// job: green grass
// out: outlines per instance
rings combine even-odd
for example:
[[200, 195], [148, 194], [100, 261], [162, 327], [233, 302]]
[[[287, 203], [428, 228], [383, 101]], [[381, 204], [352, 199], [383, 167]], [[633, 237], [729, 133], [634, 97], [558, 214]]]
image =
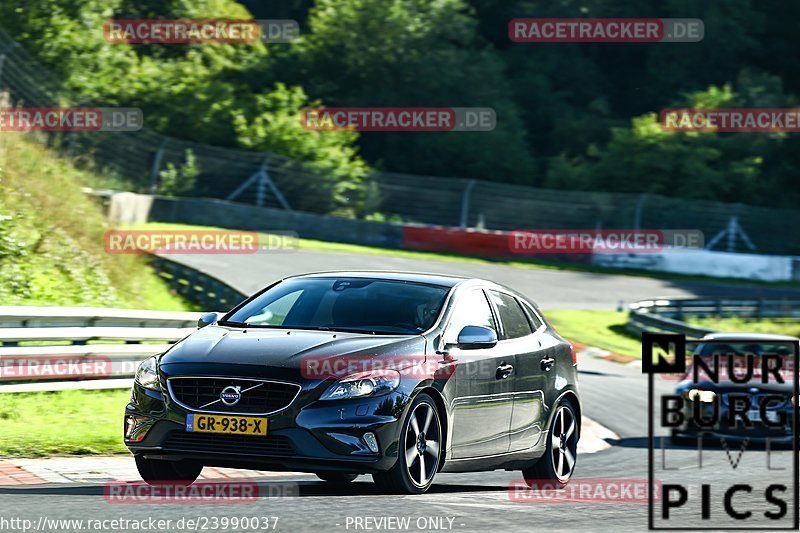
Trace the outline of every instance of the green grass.
[[192, 310], [192, 306], [170, 291], [166, 283], [156, 275], [141, 256], [105, 253], [103, 233], [111, 228], [99, 202], [82, 192], [81, 187], [93, 182], [93, 174], [78, 169], [39, 144], [29, 135], [4, 132], [0, 141], [0, 301], [4, 305], [77, 305], [165, 310]]
[[125, 453], [126, 449], [122, 439], [122, 421], [129, 394], [127, 390], [107, 391], [72, 391], [2, 394], [0, 400], [0, 456], [35, 457], [39, 456]]
[[551, 310], [546, 313], [547, 318], [551, 321], [561, 335], [568, 340], [589, 346], [598, 347], [619, 354], [641, 359], [641, 341], [625, 330], [625, 325], [627, 321], [627, 313], [621, 312], [586, 310]]
[[[425, 260], [450, 261], [478, 264], [500, 264], [512, 267], [622, 275], [679, 281], [695, 281], [725, 283], [747, 286], [777, 286], [800, 287], [800, 282], [770, 282], [736, 279], [738, 278], [716, 278], [705, 276], [673, 274], [635, 269], [623, 269], [545, 260], [517, 260], [489, 259], [446, 253], [401, 250], [343, 243], [321, 241], [301, 238], [297, 240], [299, 249], [398, 257]], [[130, 225], [125, 229], [152, 230], [223, 230], [227, 228], [171, 223], [150, 222], [144, 224]], [[263, 232], [257, 232], [261, 235], [268, 235]]]
[[687, 317], [686, 320], [690, 324], [722, 331], [740, 332], [767, 333], [788, 335], [800, 337], [800, 320], [796, 319], [765, 319], [757, 320], [734, 317], [728, 318], [707, 318]]

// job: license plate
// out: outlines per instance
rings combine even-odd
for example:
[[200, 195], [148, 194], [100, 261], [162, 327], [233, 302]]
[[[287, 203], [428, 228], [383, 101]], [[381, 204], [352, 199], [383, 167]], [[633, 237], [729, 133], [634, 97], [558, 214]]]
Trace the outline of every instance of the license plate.
[[199, 414], [188, 414], [186, 420], [186, 431], [191, 432], [247, 435], [266, 436], [268, 420], [265, 418], [223, 415]]

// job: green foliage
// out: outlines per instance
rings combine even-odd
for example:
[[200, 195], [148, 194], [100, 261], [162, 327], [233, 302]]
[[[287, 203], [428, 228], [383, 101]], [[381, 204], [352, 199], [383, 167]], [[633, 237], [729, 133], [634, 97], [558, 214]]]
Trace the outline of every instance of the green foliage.
[[167, 168], [159, 172], [158, 194], [169, 196], [183, 196], [188, 195], [193, 191], [196, 179], [200, 172], [196, 157], [192, 150], [187, 150], [185, 154], [185, 163], [178, 168], [171, 162], [167, 162]]
[[4, 133], [0, 155], [5, 162], [0, 173], [0, 300], [5, 305], [78, 305], [183, 310], [189, 307], [172, 293], [139, 256], [107, 254], [104, 248], [103, 232], [110, 229], [100, 206], [82, 192], [81, 187], [86, 181], [85, 175], [30, 141]]
[[378, 2], [370, 0], [318, 0], [309, 17], [309, 33], [278, 62], [278, 69], [293, 82], [302, 83], [308, 93], [330, 105], [340, 106], [493, 107], [497, 114], [497, 126], [493, 132], [409, 133], [364, 133], [359, 141], [366, 158], [381, 162], [385, 168], [407, 172], [472, 177], [529, 184], [532, 158], [525, 146], [525, 131], [505, 77], [502, 59], [476, 32], [476, 22], [463, 0], [389, 0]]
[[[646, 192], [685, 197], [795, 207], [800, 199], [795, 170], [800, 164], [800, 137], [776, 134], [691, 134], [662, 132], [656, 123], [659, 110], [675, 105], [793, 107], [800, 87], [800, 32], [795, 31], [800, 5], [777, 0], [638, 1], [584, 0], [289, 0], [278, 2], [219, 0], [26, 0], [25, 6], [0, 2], [0, 21], [22, 44], [56, 71], [65, 88], [79, 93], [86, 101], [143, 108], [147, 126], [179, 138], [221, 146], [267, 151], [303, 162], [291, 170], [320, 176], [310, 194], [293, 194], [293, 207], [354, 216], [368, 215], [366, 184], [371, 168], [428, 175], [457, 176], [568, 189]], [[705, 37], [700, 43], [618, 44], [513, 44], [506, 35], [509, 19], [525, 17], [698, 17], [704, 21]], [[293, 44], [128, 45], [107, 43], [102, 36], [102, 23], [111, 18], [252, 18], [298, 18], [303, 36]], [[305, 107], [314, 106], [434, 106], [495, 108], [498, 123], [491, 133], [398, 133], [307, 131], [299, 125], [299, 115]]]
[[49, 393], [30, 393], [6, 394], [0, 404], [0, 421], [4, 429], [0, 437], [0, 456], [32, 457], [57, 455], [76, 455], [122, 453], [126, 452], [120, 427], [123, 414], [130, 393], [126, 390], [94, 391], [75, 390]]
[[[267, 151], [304, 161], [306, 172], [321, 172], [320, 193], [329, 196], [321, 201], [323, 210], [354, 215], [358, 210], [358, 196], [361, 181], [369, 171], [356, 152], [357, 133], [322, 133], [303, 130], [299, 111], [311, 105], [301, 87], [288, 87], [282, 83], [263, 84], [256, 71], [270, 63], [270, 55], [263, 44], [137, 45], [106, 42], [102, 30], [105, 20], [140, 18], [248, 19], [251, 14], [231, 0], [144, 2], [126, 0], [30, 0], [23, 9], [0, 3], [0, 19], [19, 41], [64, 78], [63, 88], [81, 95], [82, 101], [97, 102], [110, 106], [136, 106], [143, 110], [146, 126], [168, 135], [193, 141], [226, 147], [240, 147]], [[175, 189], [170, 180], [180, 177], [180, 170], [166, 168], [167, 194], [188, 194], [187, 178]]]
[[[792, 154], [794, 144], [786, 133], [729, 134], [708, 132], [688, 133], [664, 131], [656, 113], [647, 113], [633, 119], [629, 128], [613, 128], [611, 139], [605, 147], [583, 157], [568, 158], [564, 153], [549, 167], [546, 183], [549, 187], [649, 193], [698, 199], [709, 199], [758, 203], [774, 203], [795, 208], [800, 199], [795, 170], [787, 163], [797, 157]], [[680, 101], [671, 103], [669, 107], [712, 108], [739, 107], [796, 107], [796, 101], [793, 97], [784, 95], [780, 80], [772, 76], [758, 75], [745, 71], [738, 77], [736, 91], [732, 85], [714, 86], [688, 94]]]
[[309, 189], [308, 180], [290, 181], [282, 185], [283, 193], [295, 193], [292, 207], [296, 209], [334, 213], [352, 217], [361, 212], [365, 198], [364, 181], [369, 175], [369, 167], [357, 156], [357, 149], [353, 146], [358, 134], [352, 130], [330, 131], [313, 131], [305, 129], [300, 119], [301, 114], [305, 108], [318, 106], [320, 102], [310, 102], [300, 87], [291, 88], [279, 83], [272, 92], [255, 96], [252, 106], [252, 112], [238, 115], [234, 121], [239, 141], [244, 147], [259, 151], [272, 152], [303, 162], [289, 170], [296, 172], [311, 173], [317, 176]]

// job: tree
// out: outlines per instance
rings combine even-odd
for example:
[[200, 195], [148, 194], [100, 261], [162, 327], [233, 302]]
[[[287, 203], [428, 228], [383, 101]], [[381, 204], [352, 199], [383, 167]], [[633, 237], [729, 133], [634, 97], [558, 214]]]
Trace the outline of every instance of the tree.
[[501, 58], [486, 42], [477, 36], [476, 22], [462, 0], [390, 0], [379, 2], [368, 0], [318, 0], [310, 15], [309, 33], [278, 62], [278, 69], [293, 82], [302, 82], [309, 95], [332, 107], [492, 107], [497, 113], [497, 125], [493, 132], [403, 133], [364, 133], [360, 139], [363, 155], [369, 160], [381, 164], [385, 169], [424, 174], [453, 175], [522, 183], [530, 183], [533, 160], [525, 145], [525, 133], [518, 107], [513, 103]]

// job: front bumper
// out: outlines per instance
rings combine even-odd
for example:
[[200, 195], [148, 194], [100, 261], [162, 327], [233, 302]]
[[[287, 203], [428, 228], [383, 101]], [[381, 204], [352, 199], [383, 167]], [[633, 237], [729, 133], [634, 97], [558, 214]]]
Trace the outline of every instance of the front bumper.
[[[310, 401], [305, 391], [286, 409], [268, 416], [268, 437], [236, 436], [185, 432], [186, 415], [192, 412], [173, 402], [167, 394], [146, 390], [135, 383], [126, 412], [126, 445], [133, 454], [153, 458], [172, 460], [190, 459], [205, 465], [280, 471], [342, 471], [364, 473], [388, 470], [397, 462], [401, 421], [409, 404], [409, 396], [399, 390], [389, 394], [372, 398], [334, 401]], [[375, 435], [380, 450], [372, 453], [363, 437], [368, 431]]]

